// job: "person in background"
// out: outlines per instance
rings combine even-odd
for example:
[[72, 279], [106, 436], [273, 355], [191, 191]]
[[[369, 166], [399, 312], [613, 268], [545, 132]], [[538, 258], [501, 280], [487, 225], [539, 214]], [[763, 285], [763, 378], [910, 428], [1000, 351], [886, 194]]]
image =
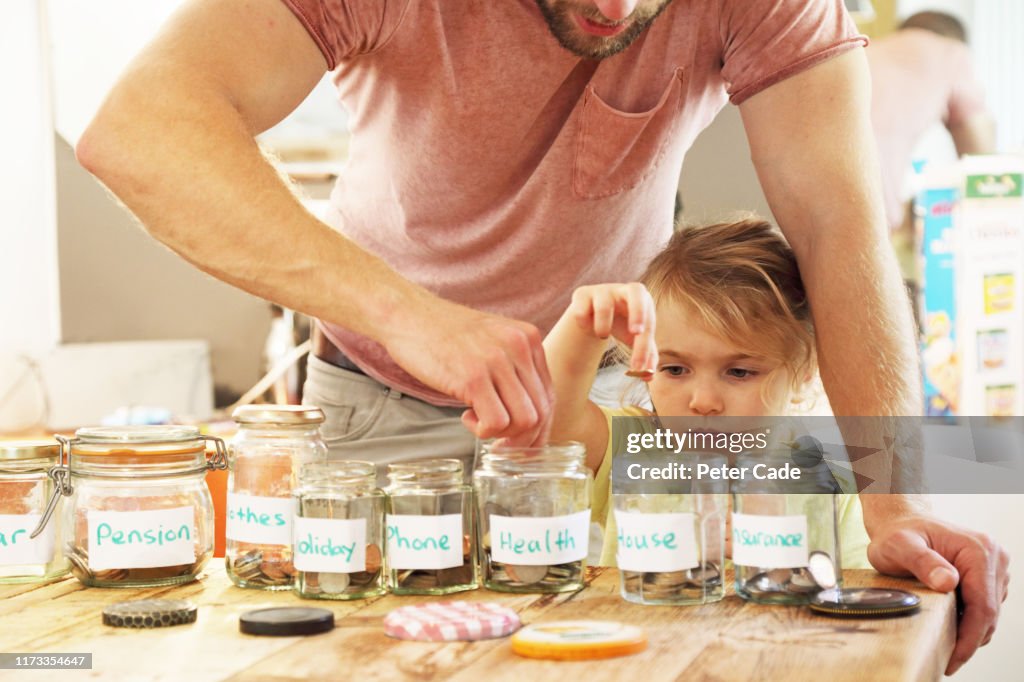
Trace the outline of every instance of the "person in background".
[[[911, 308], [892, 293], [901, 287], [896, 260], [888, 250], [869, 112], [870, 84], [862, 37], [838, 0], [189, 0], [127, 68], [75, 146], [79, 161], [115, 193], [154, 236], [197, 267], [237, 287], [318, 319], [305, 399], [324, 407], [331, 454], [384, 461], [439, 455], [473, 458], [474, 436], [536, 445], [547, 441], [554, 398], [541, 342], [578, 286], [635, 277], [672, 234], [672, 201], [686, 149], [728, 101], [739, 106], [762, 188], [798, 260], [815, 318], [818, 363], [831, 407], [840, 415], [920, 415], [922, 407]], [[889, 574], [913, 574], [934, 589], [950, 591], [960, 583], [967, 607], [949, 669], [953, 672], [992, 636], [1007, 588], [1006, 553], [992, 539], [934, 518], [920, 497], [866, 493], [861, 498], [874, 567]], [[263, 156], [254, 138], [290, 114], [329, 70], [349, 115], [350, 143], [325, 222], [309, 213]], [[901, 451], [893, 468], [914, 477], [921, 458]]]
[[[585, 443], [588, 466], [596, 472], [592, 498], [593, 520], [603, 526], [604, 538], [599, 565], [615, 565], [616, 535], [611, 492], [612, 458], [619, 450], [613, 447], [612, 420], [614, 416], [659, 415], [678, 417], [786, 416], [816, 374], [814, 327], [805, 292], [792, 250], [767, 222], [753, 217], [732, 222], [681, 229], [652, 261], [638, 283], [592, 285], [576, 289], [570, 305], [543, 342], [556, 396], [552, 438]], [[632, 405], [617, 409], [597, 406], [588, 399], [588, 391], [610, 336], [628, 349], [631, 370], [656, 369], [646, 384], [652, 411]], [[839, 515], [843, 568], [869, 568], [867, 549], [869, 543], [857, 495], [840, 495]], [[654, 347], [640, 330], [654, 328]]]
[[995, 122], [985, 104], [983, 90], [973, 67], [964, 26], [956, 17], [941, 12], [923, 11], [908, 17], [894, 33], [873, 41], [866, 51], [872, 79], [871, 121], [875, 132], [882, 174], [886, 218], [905, 278], [910, 282], [916, 281], [913, 253], [913, 225], [908, 208], [906, 178], [911, 171], [912, 153], [927, 131], [941, 122], [949, 132], [958, 155], [991, 153], [995, 151]]

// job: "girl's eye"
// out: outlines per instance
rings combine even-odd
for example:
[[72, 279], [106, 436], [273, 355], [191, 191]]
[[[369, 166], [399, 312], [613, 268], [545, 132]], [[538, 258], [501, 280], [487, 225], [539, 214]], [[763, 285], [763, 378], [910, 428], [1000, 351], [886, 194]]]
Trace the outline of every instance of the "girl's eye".
[[684, 366], [676, 365], [667, 365], [661, 367], [660, 371], [666, 373], [671, 376], [680, 376], [687, 372], [687, 370]]
[[729, 376], [740, 379], [749, 378], [757, 375], [759, 372], [742, 368], [732, 368], [727, 371], [727, 373]]

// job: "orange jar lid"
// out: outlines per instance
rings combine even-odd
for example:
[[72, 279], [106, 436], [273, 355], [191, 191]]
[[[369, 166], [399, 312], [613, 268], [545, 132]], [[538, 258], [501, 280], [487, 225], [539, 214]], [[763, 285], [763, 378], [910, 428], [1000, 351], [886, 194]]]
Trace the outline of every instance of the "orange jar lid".
[[556, 660], [583, 660], [609, 658], [637, 653], [647, 648], [647, 636], [641, 628], [613, 621], [579, 620], [568, 620], [530, 625], [518, 631], [512, 638], [512, 652], [525, 657]]

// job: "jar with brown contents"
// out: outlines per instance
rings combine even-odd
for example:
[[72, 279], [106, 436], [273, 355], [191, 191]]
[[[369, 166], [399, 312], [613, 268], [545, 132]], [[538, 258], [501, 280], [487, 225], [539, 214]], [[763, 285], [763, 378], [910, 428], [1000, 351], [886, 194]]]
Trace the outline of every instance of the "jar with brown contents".
[[251, 405], [238, 408], [232, 416], [240, 428], [230, 445], [226, 535], [226, 563], [228, 577], [239, 587], [273, 590], [292, 590], [296, 573], [292, 558], [293, 494], [299, 469], [306, 464], [326, 461], [327, 449], [318, 430], [324, 419], [323, 412], [317, 407], [290, 405]]
[[[85, 585], [96, 587], [145, 587], [177, 584], [194, 580], [213, 553], [214, 523], [212, 500], [204, 479], [208, 468], [226, 468], [226, 449], [220, 439], [201, 436], [197, 428], [181, 426], [88, 427], [77, 431], [74, 439], [61, 439], [68, 453], [67, 466], [55, 469], [54, 476], [61, 487], [54, 493], [69, 496], [63, 511], [63, 547], [74, 576]], [[216, 443], [217, 455], [207, 462], [206, 440]]]
[[67, 563], [58, 543], [60, 525], [59, 518], [47, 525], [45, 531], [34, 538], [30, 537], [42, 516], [55, 487], [47, 472], [60, 463], [61, 448], [56, 440], [0, 443], [0, 583], [41, 582], [67, 573]]
[[376, 469], [372, 463], [357, 461], [333, 461], [305, 465], [300, 472], [300, 487], [294, 492], [297, 504], [294, 522], [294, 562], [297, 572], [296, 589], [302, 598], [350, 600], [379, 595], [386, 592], [383, 565], [384, 530], [383, 524], [385, 495], [376, 485]]
[[463, 482], [462, 461], [454, 459], [435, 459], [388, 464], [389, 484], [387, 488], [387, 557], [390, 590], [397, 594], [424, 594], [441, 595], [478, 588], [479, 574], [476, 557], [473, 488]]

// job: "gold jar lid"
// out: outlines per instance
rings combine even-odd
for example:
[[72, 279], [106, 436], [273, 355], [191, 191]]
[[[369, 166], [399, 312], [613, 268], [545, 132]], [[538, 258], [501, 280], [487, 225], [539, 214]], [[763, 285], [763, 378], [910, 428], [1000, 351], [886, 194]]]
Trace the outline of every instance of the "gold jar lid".
[[57, 441], [40, 439], [38, 440], [12, 441], [0, 441], [0, 462], [45, 459], [51, 460], [55, 463], [60, 459], [61, 447]]
[[315, 425], [324, 422], [325, 418], [323, 411], [319, 407], [303, 405], [280, 405], [269, 404], [265, 405], [247, 405], [236, 408], [232, 414], [232, 419], [241, 425], [286, 426]]

